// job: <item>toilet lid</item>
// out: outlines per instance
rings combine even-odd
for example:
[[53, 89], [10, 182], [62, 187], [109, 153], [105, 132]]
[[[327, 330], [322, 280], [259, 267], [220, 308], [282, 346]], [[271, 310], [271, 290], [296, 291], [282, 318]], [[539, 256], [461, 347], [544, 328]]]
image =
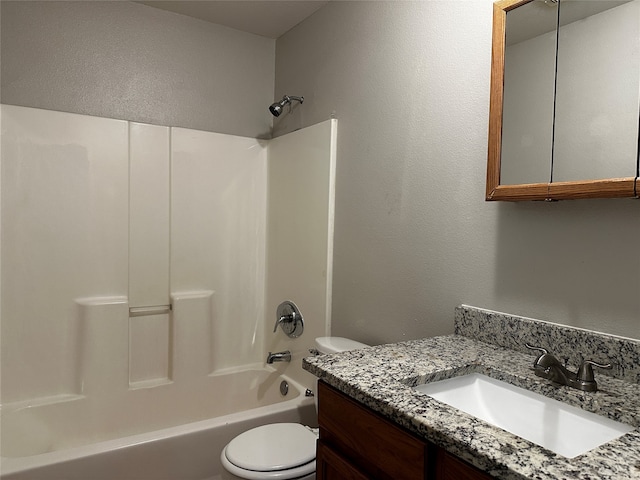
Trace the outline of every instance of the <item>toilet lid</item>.
[[303, 425], [294, 423], [277, 423], [257, 427], [240, 434], [227, 445], [225, 455], [230, 462], [238, 467], [248, 470], [267, 472], [289, 469], [308, 463], [315, 460], [317, 436]]

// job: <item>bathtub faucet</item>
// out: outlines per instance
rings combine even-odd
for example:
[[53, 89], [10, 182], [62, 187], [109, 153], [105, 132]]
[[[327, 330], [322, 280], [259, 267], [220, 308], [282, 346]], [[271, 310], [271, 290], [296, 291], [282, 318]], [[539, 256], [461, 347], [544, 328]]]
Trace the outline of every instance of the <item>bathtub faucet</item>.
[[291, 360], [291, 353], [288, 349], [287, 351], [273, 353], [269, 352], [266, 362], [268, 364], [272, 364], [275, 362], [290, 362]]

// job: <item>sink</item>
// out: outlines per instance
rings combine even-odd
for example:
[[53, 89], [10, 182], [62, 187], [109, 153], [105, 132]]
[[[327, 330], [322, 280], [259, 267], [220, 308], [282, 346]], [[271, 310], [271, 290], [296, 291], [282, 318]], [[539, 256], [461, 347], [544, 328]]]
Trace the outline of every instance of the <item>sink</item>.
[[597, 415], [481, 374], [473, 373], [413, 387], [418, 391], [491, 424], [548, 449], [567, 458], [573, 458], [590, 450], [632, 431], [634, 427]]

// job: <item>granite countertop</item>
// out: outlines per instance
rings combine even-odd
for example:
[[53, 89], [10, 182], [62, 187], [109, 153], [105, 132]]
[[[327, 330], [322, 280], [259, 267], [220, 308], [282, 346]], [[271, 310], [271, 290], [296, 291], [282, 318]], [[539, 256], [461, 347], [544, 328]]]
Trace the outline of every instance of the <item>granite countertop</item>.
[[[457, 334], [360, 349], [341, 353], [304, 358], [303, 367], [332, 386], [399, 425], [498, 478], [505, 479], [608, 479], [613, 480], [640, 479], [640, 384], [596, 373], [599, 391], [586, 393], [564, 386], [556, 386], [545, 380], [535, 376], [531, 368], [536, 352], [525, 353]], [[478, 419], [414, 390], [411, 386], [473, 372], [481, 373], [633, 426], [635, 430], [584, 454], [569, 459]]]

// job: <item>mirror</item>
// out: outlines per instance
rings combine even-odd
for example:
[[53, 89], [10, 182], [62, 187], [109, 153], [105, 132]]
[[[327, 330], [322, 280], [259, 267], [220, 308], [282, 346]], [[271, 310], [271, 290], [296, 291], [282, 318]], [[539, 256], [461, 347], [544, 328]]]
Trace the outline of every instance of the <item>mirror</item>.
[[638, 161], [640, 107], [640, 0], [502, 0], [494, 3], [490, 118], [486, 200], [553, 200], [587, 198], [637, 197], [639, 192]]

